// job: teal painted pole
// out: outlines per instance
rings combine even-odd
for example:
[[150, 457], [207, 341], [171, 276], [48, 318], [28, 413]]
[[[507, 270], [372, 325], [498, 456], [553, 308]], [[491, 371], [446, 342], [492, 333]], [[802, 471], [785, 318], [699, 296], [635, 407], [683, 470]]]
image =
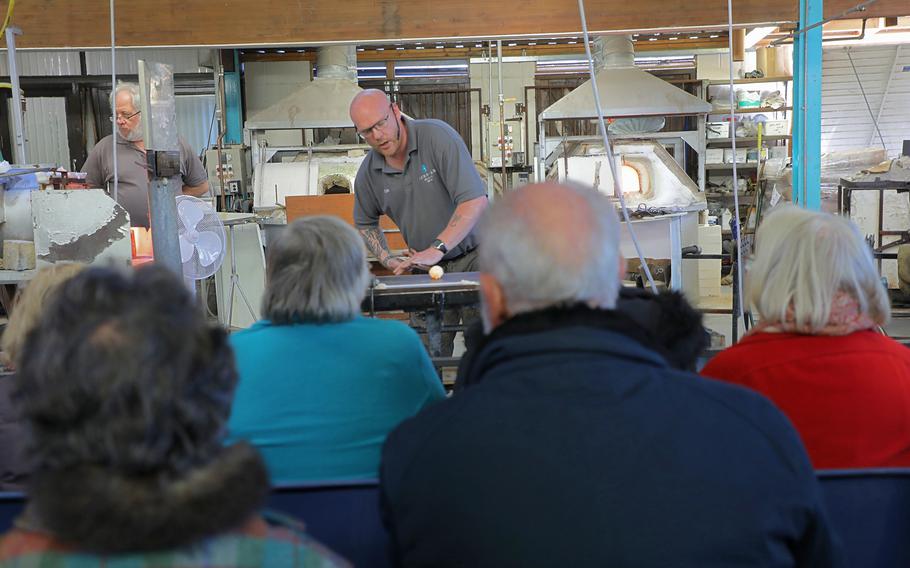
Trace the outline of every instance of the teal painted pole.
[[241, 90], [240, 71], [239, 50], [233, 50], [233, 66], [232, 71], [225, 71], [224, 76], [226, 131], [224, 141], [225, 144], [241, 144], [243, 140], [242, 125], [242, 99]]
[[[806, 208], [820, 210], [821, 99], [822, 77], [822, 25], [803, 33], [798, 33], [793, 45], [794, 73], [793, 152], [793, 201]], [[798, 32], [823, 19], [823, 0], [799, 0], [800, 20]]]

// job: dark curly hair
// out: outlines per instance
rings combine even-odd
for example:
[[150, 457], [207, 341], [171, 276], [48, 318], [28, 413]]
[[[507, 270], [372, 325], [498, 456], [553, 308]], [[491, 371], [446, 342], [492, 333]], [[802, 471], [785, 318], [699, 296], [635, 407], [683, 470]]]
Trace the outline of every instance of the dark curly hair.
[[148, 267], [129, 272], [94, 267], [68, 281], [47, 307], [24, 345], [16, 387], [21, 413], [31, 426], [33, 438], [32, 451], [36, 473], [93, 465], [124, 475], [179, 477], [195, 465], [206, 462], [219, 451], [237, 377], [232, 353], [223, 329], [209, 324], [182, 282], [162, 267]]

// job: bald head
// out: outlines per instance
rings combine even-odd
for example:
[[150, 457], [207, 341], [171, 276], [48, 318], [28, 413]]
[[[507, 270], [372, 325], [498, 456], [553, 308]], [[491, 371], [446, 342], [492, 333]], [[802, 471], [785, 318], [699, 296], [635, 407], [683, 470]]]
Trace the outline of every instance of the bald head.
[[401, 159], [406, 152], [407, 134], [401, 123], [401, 115], [399, 109], [388, 98], [384, 92], [376, 89], [367, 89], [357, 94], [352, 101], [349, 111], [351, 119], [356, 129], [368, 144], [387, 159], [392, 158]]
[[[365, 89], [357, 94], [352, 100], [349, 111], [352, 121], [357, 125], [360, 119], [366, 123], [361, 126], [364, 128], [374, 123], [378, 119], [372, 120], [378, 115], [380, 119], [387, 112], [391, 102], [388, 97], [383, 91], [376, 89]], [[358, 130], [363, 129], [358, 126]]]
[[481, 270], [501, 287], [508, 315], [568, 303], [584, 303], [593, 307], [614, 308], [620, 282], [619, 224], [614, 207], [607, 196], [590, 188], [549, 183], [542, 183], [519, 188], [493, 204], [481, 228], [482, 236], [480, 251]]

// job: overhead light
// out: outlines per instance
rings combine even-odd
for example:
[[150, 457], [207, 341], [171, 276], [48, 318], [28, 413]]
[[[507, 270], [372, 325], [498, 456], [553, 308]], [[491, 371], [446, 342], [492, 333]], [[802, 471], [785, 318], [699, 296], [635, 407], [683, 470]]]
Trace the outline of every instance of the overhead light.
[[424, 47], [420, 45], [417, 45], [416, 48], [417, 50], [421, 50], [425, 48]]
[[537, 42], [529, 42], [528, 45], [531, 46], [536, 46], [537, 44]]
[[436, 44], [435, 49], [440, 49], [444, 48], [444, 45], [437, 45]]
[[260, 54], [264, 54], [267, 52], [264, 50], [258, 50], [258, 53]]
[[458, 48], [464, 48], [464, 45], [462, 44], [456, 44], [455, 47]]
[[382, 47], [378, 47], [377, 49], [376, 47], [376, 51], [383, 51], [386, 49]]
[[566, 43], [571, 44], [577, 44], [577, 41], [569, 41]]
[[717, 34], [712, 34], [708, 36], [710, 37], [708, 38], [714, 39], [719, 37], [719, 35]]
[[657, 41], [657, 38], [653, 37], [652, 37], [647, 40], [649, 41]]
[[482, 43], [476, 43], [475, 46], [476, 48], [480, 48], [483, 47]]
[[677, 36], [667, 38], [671, 41], [677, 40], [680, 38]]
[[395, 48], [397, 49], [395, 50], [404, 50], [405, 48], [401, 46], [399, 46]]
[[508, 47], [513, 47], [517, 45], [517, 43], [513, 42], [507, 44]]
[[360, 52], [364, 52], [364, 48], [357, 48], [357, 51]]
[[554, 41], [550, 41], [549, 43], [548, 41], [548, 45], [555, 45], [558, 43]]
[[699, 36], [689, 36], [689, 39], [699, 39]]

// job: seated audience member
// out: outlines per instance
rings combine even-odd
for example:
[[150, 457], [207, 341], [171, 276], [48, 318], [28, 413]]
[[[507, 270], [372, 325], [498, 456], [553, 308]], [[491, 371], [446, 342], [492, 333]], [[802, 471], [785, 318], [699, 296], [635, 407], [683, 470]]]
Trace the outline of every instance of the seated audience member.
[[890, 318], [889, 301], [869, 249], [857, 227], [848, 219], [789, 206], [768, 216], [757, 230], [755, 256], [747, 277], [745, 301], [756, 310], [760, 321], [744, 339], [716, 356], [702, 371], [703, 375], [746, 386], [766, 395], [786, 414], [797, 429], [816, 468], [910, 467], [910, 350], [875, 330]]
[[[17, 359], [28, 334], [37, 323], [43, 308], [61, 284], [85, 268], [83, 264], [58, 264], [40, 270], [29, 283], [18, 299], [14, 306], [0, 343], [2, 350], [2, 362], [8, 369], [15, 370]], [[20, 419], [12, 398], [14, 378], [11, 374], [0, 375], [0, 491], [18, 491], [23, 489], [28, 470], [25, 448], [27, 441], [27, 432]]]
[[28, 504], [15, 529], [0, 538], [0, 566], [172, 566], [189, 567], [340, 566], [345, 562], [311, 541], [295, 527], [268, 525], [257, 513], [269, 489], [266, 470], [256, 450], [244, 443], [225, 448], [222, 437], [237, 376], [225, 331], [208, 324], [182, 282], [161, 267], [150, 267], [128, 274], [99, 268], [85, 270], [60, 287], [23, 347], [17, 366], [16, 392], [22, 413], [33, 435], [29, 450], [35, 466], [28, 483]]
[[266, 319], [230, 336], [241, 377], [229, 424], [229, 439], [246, 439], [261, 450], [274, 482], [322, 479], [376, 478], [383, 441], [393, 427], [431, 402], [445, 398], [444, 389], [416, 333], [401, 322], [362, 317], [360, 310], [369, 275], [363, 242], [355, 230], [336, 217], [314, 216], [292, 222], [269, 248], [263, 312]]
[[[689, 371], [696, 371], [698, 359], [710, 343], [710, 337], [702, 323], [702, 315], [690, 305], [679, 291], [663, 291], [654, 295], [650, 290], [632, 287], [620, 287], [615, 309], [624, 316], [615, 320], [615, 330], [634, 338], [660, 354], [672, 368]], [[476, 348], [484, 337], [483, 322], [479, 321], [470, 326], [465, 333], [466, 350], [460, 361], [454, 389], [456, 393], [471, 385], [471, 380], [480, 378], [469, 374]]]
[[481, 270], [482, 312], [487, 330], [470, 367], [471, 386], [403, 423], [390, 434], [384, 447], [381, 471], [381, 497], [397, 560], [404, 566], [610, 566], [661, 567], [808, 566], [829, 568], [843, 564], [823, 511], [816, 479], [797, 435], [781, 413], [760, 395], [675, 369], [638, 336], [626, 334], [628, 316], [615, 309], [624, 263], [619, 252], [620, 224], [607, 196], [586, 188], [541, 183], [516, 190], [495, 203], [482, 225]]

